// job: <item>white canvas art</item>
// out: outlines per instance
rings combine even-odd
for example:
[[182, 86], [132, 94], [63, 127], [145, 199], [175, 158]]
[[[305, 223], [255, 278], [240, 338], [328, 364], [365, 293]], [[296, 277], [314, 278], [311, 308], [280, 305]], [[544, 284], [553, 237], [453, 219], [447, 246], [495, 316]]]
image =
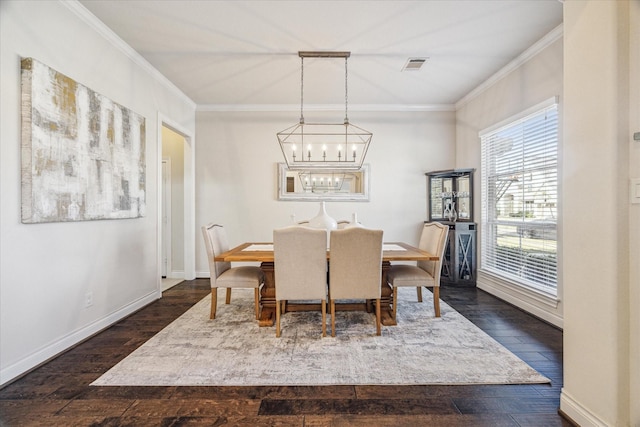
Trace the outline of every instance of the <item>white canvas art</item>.
[[22, 223], [31, 223], [131, 218], [143, 217], [145, 213], [145, 118], [86, 87], [66, 76], [31, 58], [23, 58], [22, 63]]

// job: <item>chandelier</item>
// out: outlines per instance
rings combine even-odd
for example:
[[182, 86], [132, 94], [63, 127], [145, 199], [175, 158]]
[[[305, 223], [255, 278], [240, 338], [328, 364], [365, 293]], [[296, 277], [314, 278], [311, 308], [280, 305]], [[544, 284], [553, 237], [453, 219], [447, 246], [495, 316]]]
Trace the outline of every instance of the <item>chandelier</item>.
[[[301, 51], [297, 53], [301, 59], [301, 102], [299, 123], [277, 133], [277, 137], [288, 168], [292, 170], [307, 169], [320, 169], [359, 170], [362, 166], [372, 137], [372, 133], [350, 123], [348, 117], [348, 69], [347, 65], [350, 52], [331, 52]], [[304, 116], [304, 57], [321, 58], [345, 58], [345, 116], [343, 123], [305, 123]]]

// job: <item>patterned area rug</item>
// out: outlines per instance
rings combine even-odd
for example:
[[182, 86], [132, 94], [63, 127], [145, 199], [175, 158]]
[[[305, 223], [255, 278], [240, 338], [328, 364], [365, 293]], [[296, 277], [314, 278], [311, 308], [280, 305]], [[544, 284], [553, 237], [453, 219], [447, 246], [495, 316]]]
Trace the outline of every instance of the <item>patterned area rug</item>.
[[95, 381], [92, 385], [109, 386], [251, 386], [274, 385], [325, 385], [508, 384], [545, 383], [549, 381], [446, 304], [441, 301], [441, 318], [434, 318], [431, 293], [424, 291], [424, 303], [417, 303], [414, 288], [399, 289], [398, 326], [382, 327], [382, 336], [375, 336], [375, 315], [363, 312], [337, 312], [336, 317], [336, 337], [330, 337], [330, 315], [327, 316], [327, 337], [321, 338], [321, 314], [317, 312], [297, 312], [283, 314], [281, 322], [282, 338], [275, 338], [275, 327], [259, 327], [253, 317], [253, 290], [235, 290], [230, 305], [225, 305], [223, 290], [219, 290], [217, 319], [209, 321], [210, 297], [204, 299]]

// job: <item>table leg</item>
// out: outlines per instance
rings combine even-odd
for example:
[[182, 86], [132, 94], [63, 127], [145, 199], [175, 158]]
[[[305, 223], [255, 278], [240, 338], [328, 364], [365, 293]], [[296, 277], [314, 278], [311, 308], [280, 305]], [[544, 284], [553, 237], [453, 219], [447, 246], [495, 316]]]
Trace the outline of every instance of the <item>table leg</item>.
[[274, 264], [273, 262], [262, 262], [260, 266], [265, 276], [265, 281], [260, 293], [260, 303], [261, 311], [259, 321], [259, 327], [273, 326], [275, 321], [275, 287]]
[[387, 275], [391, 265], [389, 261], [383, 261], [382, 265], [381, 290], [381, 323], [385, 326], [394, 326], [398, 324], [393, 317], [393, 311], [392, 307], [393, 301], [393, 291], [390, 285], [388, 284]]

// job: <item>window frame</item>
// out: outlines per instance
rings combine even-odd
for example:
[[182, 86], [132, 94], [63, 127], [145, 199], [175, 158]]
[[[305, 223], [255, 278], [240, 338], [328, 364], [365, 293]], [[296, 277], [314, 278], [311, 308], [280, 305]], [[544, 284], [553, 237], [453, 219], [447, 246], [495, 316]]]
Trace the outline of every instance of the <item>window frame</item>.
[[[480, 132], [481, 152], [481, 222], [479, 272], [488, 274], [515, 286], [554, 297], [558, 297], [559, 279], [559, 229], [560, 175], [560, 123], [558, 97], [553, 97], [518, 114], [510, 117]], [[525, 187], [525, 179], [522, 183], [521, 210], [514, 215], [514, 220], [500, 216], [498, 203], [504, 194], [498, 196], [497, 182], [506, 169], [500, 162], [504, 162], [504, 153], [496, 154], [495, 148], [500, 135], [516, 129], [521, 129], [522, 134], [516, 134], [520, 139], [529, 138], [532, 142], [528, 145], [524, 142], [521, 154], [512, 158], [519, 161], [520, 168], [513, 168], [517, 173], [528, 174], [533, 170], [537, 180], [548, 181], [553, 177], [553, 185], [543, 184], [555, 197], [550, 196], [549, 210], [554, 220], [537, 221], [530, 218], [526, 220], [529, 208], [535, 205]], [[540, 118], [544, 114], [544, 125], [532, 128], [547, 130], [548, 123], [555, 132], [550, 138], [546, 133], [542, 139], [534, 132], [528, 133], [527, 125]], [[533, 239], [541, 239], [532, 233], [543, 231], [542, 241], [543, 247], [537, 251], [530, 248]], [[508, 250], [504, 238], [507, 234], [503, 230], [512, 230], [515, 226], [520, 238], [510, 239]], [[545, 161], [536, 171], [530, 163], [528, 169], [526, 164], [541, 158]], [[540, 157], [538, 152], [539, 146], [552, 149]], [[546, 122], [549, 111], [553, 113], [556, 122]], [[502, 235], [503, 245], [498, 244], [498, 237]], [[527, 242], [523, 243], [526, 239], [524, 233], [531, 233]], [[493, 162], [493, 169], [486, 166], [489, 161]], [[554, 250], [550, 252], [552, 242]], [[540, 178], [541, 173], [545, 179]]]

